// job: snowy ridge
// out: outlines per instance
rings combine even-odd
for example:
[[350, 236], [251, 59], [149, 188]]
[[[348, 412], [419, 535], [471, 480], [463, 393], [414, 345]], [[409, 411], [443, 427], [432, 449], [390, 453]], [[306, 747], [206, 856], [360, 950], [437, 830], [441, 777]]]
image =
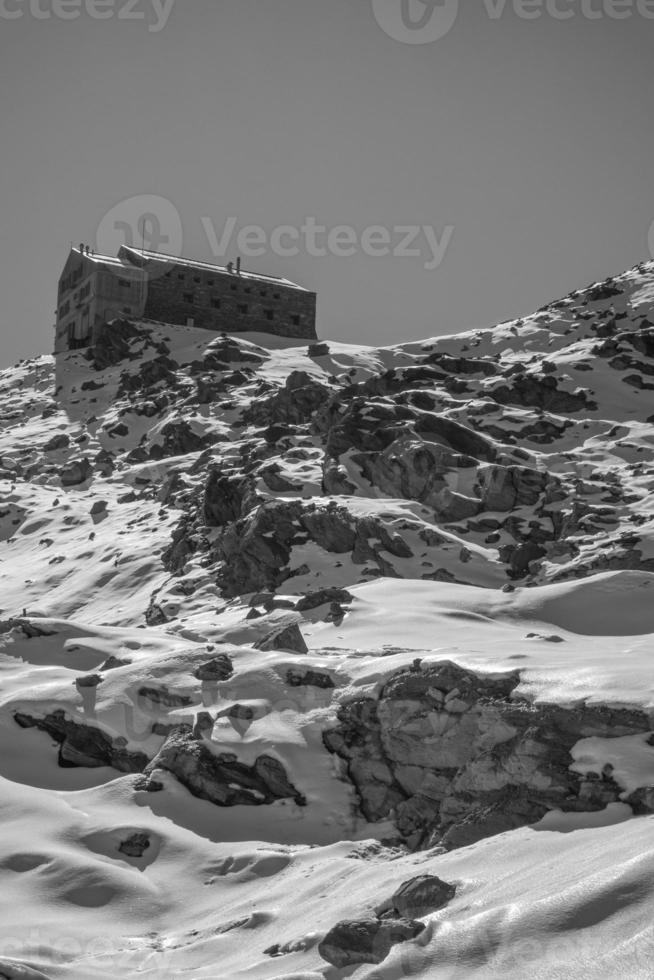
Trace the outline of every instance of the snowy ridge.
[[[297, 980], [420, 977], [648, 977], [654, 799], [653, 682], [649, 659], [654, 623], [654, 262], [616, 277], [580, 290], [532, 315], [491, 328], [380, 349], [332, 342], [303, 345], [264, 335], [225, 336], [153, 322], [109, 324], [94, 349], [27, 361], [0, 373], [0, 822], [1, 976], [67, 978], [130, 976]], [[434, 874], [456, 890], [446, 904], [418, 916], [415, 937], [343, 966], [327, 963], [325, 937], [341, 918], [385, 923], [380, 907], [403, 881]]]

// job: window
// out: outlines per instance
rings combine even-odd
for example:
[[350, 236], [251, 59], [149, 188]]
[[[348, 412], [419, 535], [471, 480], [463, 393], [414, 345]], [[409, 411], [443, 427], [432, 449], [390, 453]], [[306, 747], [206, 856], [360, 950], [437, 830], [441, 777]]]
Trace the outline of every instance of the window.
[[261, 289], [260, 294], [262, 297], [266, 297], [267, 296], [267, 292], [266, 290], [262, 290]]
[[300, 316], [296, 314], [295, 314], [291, 316], [291, 321], [295, 326], [299, 326], [300, 324]]
[[269, 309], [268, 309], [263, 312], [266, 318], [266, 319], [272, 321], [274, 318], [274, 311]]
[[279, 299], [281, 298], [279, 293], [274, 293], [273, 295], [275, 299]]
[[248, 308], [247, 304], [238, 304], [237, 309], [238, 313], [243, 314], [247, 314], [248, 312]]
[[122, 278], [118, 280], [119, 284], [121, 287], [130, 288], [131, 284], [129, 280], [126, 280]]
[[132, 311], [130, 306], [124, 306], [123, 308], [123, 312], [129, 314], [131, 314]]
[[171, 272], [169, 271], [170, 272], [166, 272], [165, 275], [166, 278], [171, 278]]
[[214, 280], [213, 278], [209, 278], [208, 280], [207, 278], [207, 283], [209, 286], [213, 286], [214, 284]]
[[195, 283], [200, 283], [201, 281], [201, 277], [197, 276], [193, 278]]
[[236, 291], [237, 290], [237, 286], [233, 284], [230, 287], [230, 288], [232, 291]]
[[178, 280], [183, 281], [185, 280], [185, 276], [183, 273], [179, 273], [178, 276]]
[[221, 301], [220, 299], [216, 297], [212, 297], [211, 300], [211, 304], [212, 308], [216, 309], [220, 309], [221, 307]]
[[244, 290], [245, 293], [251, 293], [251, 288], [247, 287]]
[[195, 294], [187, 292], [183, 293], [183, 302], [187, 304], [193, 304], [194, 302], [194, 295]]

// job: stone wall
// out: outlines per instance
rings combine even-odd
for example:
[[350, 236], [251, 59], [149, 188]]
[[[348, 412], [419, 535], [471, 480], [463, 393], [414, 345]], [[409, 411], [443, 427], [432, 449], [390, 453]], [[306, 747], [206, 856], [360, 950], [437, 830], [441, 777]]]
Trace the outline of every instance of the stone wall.
[[315, 339], [316, 294], [271, 281], [249, 279], [237, 274], [228, 274], [179, 265], [154, 278], [149, 283], [144, 318], [176, 324], [185, 324], [192, 318], [194, 326], [224, 332], [260, 332], [283, 336]]

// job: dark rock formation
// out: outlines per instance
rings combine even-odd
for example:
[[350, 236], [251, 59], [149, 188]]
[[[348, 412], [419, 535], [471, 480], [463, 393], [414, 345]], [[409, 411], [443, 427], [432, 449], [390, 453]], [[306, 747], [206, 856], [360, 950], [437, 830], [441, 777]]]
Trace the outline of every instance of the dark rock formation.
[[145, 832], [135, 832], [119, 844], [118, 848], [119, 852], [133, 858], [141, 858], [150, 847], [151, 843], [149, 835]]
[[260, 755], [252, 766], [239, 762], [234, 754], [214, 754], [204, 741], [193, 736], [190, 726], [182, 724], [173, 730], [158, 753], [147, 766], [143, 776], [137, 783], [137, 789], [157, 789], [156, 770], [164, 770], [170, 772], [195, 796], [221, 806], [252, 805], [258, 806], [278, 800], [290, 799], [299, 805], [305, 805], [305, 799], [290, 782], [280, 762], [269, 755]]
[[405, 919], [381, 919], [373, 917], [366, 919], [341, 921], [329, 931], [319, 945], [318, 950], [323, 959], [339, 969], [343, 969], [365, 963], [378, 964], [384, 961], [394, 945], [416, 938], [425, 928], [424, 923]]
[[81, 458], [72, 459], [67, 462], [61, 467], [60, 474], [61, 483], [63, 487], [68, 487], [77, 486], [83, 484], [93, 476], [93, 467], [90, 460], [86, 457], [79, 457]]
[[499, 832], [538, 821], [549, 809], [584, 811], [598, 810], [619, 799], [621, 790], [610, 778], [586, 779], [569, 769], [571, 748], [579, 739], [592, 736], [609, 737], [650, 731], [650, 723], [646, 713], [590, 705], [568, 709], [554, 705], [535, 705], [511, 695], [520, 680], [517, 672], [503, 675], [478, 675], [447, 661], [397, 673], [383, 686], [378, 699], [362, 698], [345, 703], [339, 710], [339, 726], [323, 734], [326, 747], [343, 758], [359, 794], [362, 812], [371, 821], [393, 816], [400, 835], [413, 846], [430, 843], [453, 848]]
[[301, 654], [307, 654], [308, 648], [303, 637], [298, 623], [281, 620], [270, 631], [265, 637], [254, 644], [255, 648], [263, 651], [272, 650], [286, 650]]
[[58, 709], [40, 718], [34, 717], [22, 712], [15, 712], [14, 719], [21, 728], [36, 728], [49, 734], [60, 745], [58, 759], [59, 765], [64, 768], [77, 767], [86, 767], [93, 768], [109, 766], [126, 773], [141, 772], [149, 762], [145, 753], [128, 751], [125, 746], [126, 739], [120, 737], [112, 738], [99, 728], [78, 723], [67, 719], [64, 710]]
[[234, 673], [233, 663], [230, 657], [226, 654], [219, 654], [206, 661], [195, 668], [193, 672], [193, 676], [202, 681], [223, 681], [229, 679]]

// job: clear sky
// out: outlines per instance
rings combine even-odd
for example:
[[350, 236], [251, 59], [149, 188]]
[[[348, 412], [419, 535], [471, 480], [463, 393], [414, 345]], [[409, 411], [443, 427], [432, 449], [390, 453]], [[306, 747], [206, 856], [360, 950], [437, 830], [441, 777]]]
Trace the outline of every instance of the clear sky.
[[[654, 3], [638, 0], [531, 0], [522, 7], [514, 0], [462, 1], [450, 30], [434, 40], [438, 19], [457, 12], [456, 0], [430, 6], [422, 0], [93, 0], [0, 0], [1, 147], [0, 364], [51, 350], [57, 281], [71, 240], [103, 247], [131, 198], [164, 197], [162, 235], [171, 214], [181, 219], [183, 255], [221, 262], [236, 255], [236, 234], [250, 224], [262, 228], [264, 255], [244, 258], [244, 268], [286, 276], [317, 291], [321, 337], [381, 344], [488, 325], [529, 311], [571, 290], [649, 258], [648, 234], [654, 215], [652, 187], [654, 78], [652, 64]], [[226, 256], [216, 255], [216, 245], [229, 218], [235, 231]], [[306, 238], [307, 220], [332, 230], [331, 240]], [[393, 254], [413, 225], [415, 255]]]

